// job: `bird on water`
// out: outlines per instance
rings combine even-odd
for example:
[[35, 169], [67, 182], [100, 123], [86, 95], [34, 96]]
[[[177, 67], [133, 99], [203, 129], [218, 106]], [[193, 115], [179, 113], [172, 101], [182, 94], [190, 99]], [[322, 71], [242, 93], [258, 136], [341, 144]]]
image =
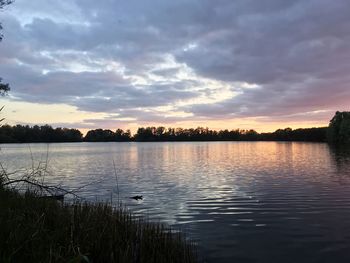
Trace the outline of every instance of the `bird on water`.
[[143, 198], [143, 196], [141, 195], [137, 195], [129, 198], [132, 198], [130, 199], [138, 200], [142, 200]]

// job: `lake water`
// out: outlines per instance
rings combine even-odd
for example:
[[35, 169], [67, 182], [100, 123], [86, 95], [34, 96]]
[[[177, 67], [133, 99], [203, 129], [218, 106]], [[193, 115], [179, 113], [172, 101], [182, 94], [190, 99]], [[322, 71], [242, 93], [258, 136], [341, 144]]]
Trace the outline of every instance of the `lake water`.
[[[89, 200], [118, 200], [118, 190], [113, 165], [114, 160], [117, 173], [120, 199], [125, 205], [136, 213], [145, 215], [152, 220], [165, 222], [182, 230], [193, 240], [197, 241], [201, 256], [208, 262], [350, 262], [350, 149], [331, 148], [326, 144], [304, 143], [248, 142], [173, 142], [171, 143], [88, 143], [54, 144], [7, 144], [1, 145], [1, 163], [9, 172], [20, 168], [29, 169], [33, 166], [43, 165], [48, 160], [47, 171], [45, 181], [71, 189], [87, 186], [79, 190], [79, 195]], [[135, 201], [129, 198], [134, 195], [143, 195], [143, 201]]]

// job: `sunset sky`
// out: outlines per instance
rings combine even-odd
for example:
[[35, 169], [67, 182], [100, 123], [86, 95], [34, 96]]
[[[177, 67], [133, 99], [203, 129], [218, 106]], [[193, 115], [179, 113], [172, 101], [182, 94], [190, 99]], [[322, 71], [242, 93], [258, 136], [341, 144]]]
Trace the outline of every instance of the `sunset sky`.
[[326, 126], [336, 110], [350, 110], [350, 3], [346, 0], [296, 0], [292, 1], [276, 0], [179, 0], [173, 1], [157, 0], [98, 0], [17, 0], [0, 13], [4, 37], [0, 45], [0, 75], [5, 83], [10, 83], [12, 89], [8, 97], [0, 99], [5, 108], [2, 113], [8, 124], [49, 124], [55, 127], [70, 127], [84, 130], [95, 128], [130, 128], [134, 131], [137, 126], [161, 125], [168, 127], [191, 127], [204, 126], [213, 129], [253, 128], [259, 131], [271, 131], [278, 128]]

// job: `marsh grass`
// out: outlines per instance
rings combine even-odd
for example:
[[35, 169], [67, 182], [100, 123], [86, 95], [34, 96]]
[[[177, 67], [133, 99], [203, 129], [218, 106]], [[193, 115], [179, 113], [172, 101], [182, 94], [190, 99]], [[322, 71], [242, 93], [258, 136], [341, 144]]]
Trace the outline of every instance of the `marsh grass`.
[[0, 262], [141, 262], [197, 262], [196, 248], [194, 244], [186, 240], [182, 234], [171, 231], [166, 225], [147, 222], [147, 220], [134, 218], [128, 211], [120, 208], [113, 208], [110, 204], [100, 203], [95, 204], [87, 203], [61, 204], [53, 200], [42, 199], [32, 193], [20, 194], [12, 189], [6, 189], [0, 186]]

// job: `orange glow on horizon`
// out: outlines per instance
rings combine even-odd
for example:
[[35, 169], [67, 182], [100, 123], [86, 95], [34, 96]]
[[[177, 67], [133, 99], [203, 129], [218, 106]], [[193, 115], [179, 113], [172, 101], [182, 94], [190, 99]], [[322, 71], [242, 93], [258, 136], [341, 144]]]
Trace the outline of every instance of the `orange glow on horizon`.
[[189, 120], [161, 123], [163, 122], [122, 121], [117, 118], [113, 119], [108, 119], [108, 114], [104, 113], [97, 113], [80, 111], [75, 107], [62, 104], [40, 104], [23, 102], [9, 101], [5, 101], [1, 104], [5, 105], [2, 115], [6, 118], [4, 123], [11, 125], [21, 124], [36, 125], [43, 125], [47, 124], [56, 127], [78, 128], [84, 134], [93, 129], [106, 129], [115, 130], [119, 128], [125, 130], [130, 129], [131, 133], [135, 134], [138, 128], [152, 126], [157, 127], [162, 126], [166, 128], [194, 128], [201, 127], [208, 128], [212, 130], [222, 130], [226, 129], [231, 130], [239, 129], [243, 130], [253, 129], [260, 133], [263, 132], [272, 132], [278, 129], [283, 129], [288, 127], [293, 129], [302, 128], [323, 127], [328, 125], [329, 121], [334, 114], [330, 112], [324, 121], [320, 120], [312, 121], [302, 120], [302, 115], [298, 121], [281, 122], [258, 118], [244, 118], [216, 120], [206, 119]]
[[137, 125], [137, 124], [123, 126], [108, 127], [84, 128], [78, 129], [85, 135], [89, 130], [96, 129], [109, 129], [113, 131], [119, 128], [125, 130], [129, 129], [134, 135], [139, 127], [157, 127], [161, 126], [167, 128], [183, 128], [185, 129], [201, 127], [208, 128], [211, 130], [216, 130], [216, 131], [228, 129], [229, 130], [234, 130], [238, 129], [243, 130], [248, 130], [252, 129], [260, 133], [269, 132], [273, 132], [279, 129], [292, 128], [292, 129], [305, 128], [324, 127], [328, 126], [328, 122], [305, 122], [275, 123], [264, 123], [254, 122], [248, 121], [244, 119], [234, 119], [236, 120], [220, 121], [200, 121], [185, 122], [163, 123], [145, 123]]

